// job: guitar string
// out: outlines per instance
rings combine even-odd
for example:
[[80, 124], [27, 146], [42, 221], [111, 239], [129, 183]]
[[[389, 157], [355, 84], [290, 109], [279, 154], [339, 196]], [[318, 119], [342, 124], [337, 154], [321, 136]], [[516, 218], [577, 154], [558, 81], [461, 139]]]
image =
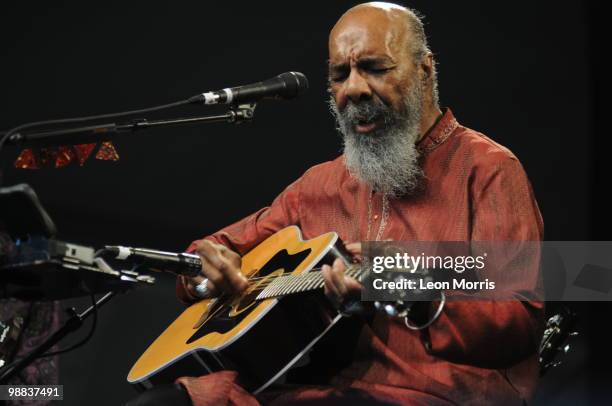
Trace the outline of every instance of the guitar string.
[[[283, 274], [275, 278], [271, 278], [274, 280], [281, 278], [295, 278], [307, 275], [320, 274], [322, 270], [322, 267], [317, 267], [319, 268], [314, 268], [309, 271], [294, 275], [293, 273]], [[263, 277], [257, 277], [249, 278], [248, 280], [249, 282], [254, 281], [266, 279], [271, 279], [269, 278], [265, 276]], [[344, 272], [350, 272], [358, 268], [357, 266], [351, 266]]]
[[[257, 285], [253, 285], [245, 291], [243, 295], [247, 295], [260, 290], [260, 293], [274, 282], [269, 282], [269, 283]], [[309, 290], [317, 289], [322, 287], [323, 280], [319, 280], [315, 286], [311, 286], [306, 289], [300, 288], [296, 291], [291, 293], [297, 293]], [[297, 285], [289, 285], [285, 286], [278, 286], [278, 288], [282, 290], [285, 289], [287, 290], [296, 288]], [[307, 282], [304, 279], [303, 282]], [[283, 294], [278, 296], [285, 295]]]
[[[279, 286], [279, 288], [290, 289], [294, 288], [298, 285], [291, 285], [291, 280], [290, 279], [294, 279], [294, 283], [307, 282], [308, 280], [308, 276], [314, 276], [315, 279], [321, 274], [318, 270], [319, 268], [314, 268], [311, 272], [295, 275], [291, 274], [283, 275], [273, 278], [268, 281], [265, 281], [258, 284], [254, 283], [249, 284], [250, 288], [246, 290], [244, 294], [249, 294], [263, 287], [262, 291], [267, 287], [274, 283], [280, 283], [276, 281], [280, 279], [282, 284], [283, 282], [281, 278], [285, 278], [289, 279], [289, 284], [285, 286]], [[347, 269], [346, 273], [351, 273], [356, 270], [358, 272], [354, 276], [359, 276], [358, 273], [361, 267], [353, 266]], [[249, 280], [260, 279], [267, 279], [264, 277], [260, 278], [254, 278]], [[311, 289], [322, 287], [318, 286], [316, 287], [312, 287]], [[318, 283], [322, 282], [322, 280], [319, 280]], [[300, 288], [299, 290], [295, 292], [302, 291]], [[314, 282], [313, 280], [308, 282]]]
[[[247, 279], [250, 282], [261, 280], [266, 280], [259, 284], [253, 283], [249, 283], [249, 285], [254, 286], [261, 286], [265, 283], [266, 284], [274, 283], [274, 281], [285, 279], [291, 281], [292, 279], [296, 281], [302, 281], [306, 279], [310, 276], [317, 277], [323, 273], [319, 271], [323, 268], [314, 268], [309, 272], [301, 273], [296, 275], [292, 274], [284, 274], [274, 278], [260, 277]], [[345, 272], [350, 273], [360, 270], [361, 267], [353, 266], [348, 268]]]
[[[245, 294], [247, 295], [257, 291], [262, 292], [269, 286], [270, 286], [272, 282], [258, 285], [254, 285], [246, 290], [243, 295]], [[319, 280], [321, 281], [317, 281], [317, 285], [311, 286], [307, 289], [301, 289], [303, 288], [298, 289], [295, 293], [301, 292], [309, 290], [313, 290], [322, 287], [323, 280]], [[288, 285], [284, 286], [277, 286], [281, 291], [286, 290], [295, 289], [297, 285]], [[272, 295], [275, 296], [281, 296], [285, 294], [279, 295]], [[307, 282], [305, 279], [303, 282]]]

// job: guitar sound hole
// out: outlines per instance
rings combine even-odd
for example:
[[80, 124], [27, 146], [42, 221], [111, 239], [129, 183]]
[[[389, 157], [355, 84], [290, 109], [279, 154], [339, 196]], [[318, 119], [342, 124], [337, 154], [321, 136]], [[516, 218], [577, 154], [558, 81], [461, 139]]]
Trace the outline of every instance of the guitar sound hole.
[[247, 291], [233, 302], [232, 311], [230, 312], [230, 316], [235, 316], [257, 303], [256, 302], [256, 298], [267, 285], [273, 280], [284, 273], [284, 269], [278, 269], [269, 274], [261, 277], [258, 270], [250, 279], [252, 282]]

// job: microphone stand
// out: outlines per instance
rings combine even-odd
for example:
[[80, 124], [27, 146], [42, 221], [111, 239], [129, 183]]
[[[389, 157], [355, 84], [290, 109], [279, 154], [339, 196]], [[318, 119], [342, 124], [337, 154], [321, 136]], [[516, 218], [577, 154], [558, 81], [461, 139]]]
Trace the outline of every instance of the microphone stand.
[[[113, 123], [76, 127], [57, 128], [53, 130], [24, 134], [18, 133], [12, 134], [7, 143], [15, 145], [39, 146], [88, 143], [106, 140], [120, 133], [132, 133], [144, 129], [177, 125], [197, 123], [207, 123], [224, 122], [240, 124], [240, 123], [253, 120], [256, 103], [233, 105], [225, 114], [158, 120], [137, 119], [127, 123]], [[0, 369], [0, 384], [4, 384], [34, 360], [44, 354], [67, 335], [80, 327], [85, 319], [97, 311], [99, 307], [108, 302], [116, 293], [111, 291], [99, 299], [90, 307], [79, 314], [74, 308], [69, 310], [70, 318], [54, 333], [35, 349], [22, 358]], [[1, 139], [4, 134], [0, 134]]]
[[158, 120], [136, 119], [126, 123], [114, 123], [102, 124], [79, 127], [63, 128], [47, 131], [25, 134], [15, 133], [6, 141], [14, 145], [43, 146], [50, 145], [73, 144], [89, 143], [108, 139], [120, 133], [133, 133], [139, 130], [151, 128], [197, 123], [207, 123], [226, 122], [239, 124], [253, 119], [256, 102], [251, 104], [233, 105], [225, 114]]
[[79, 313], [73, 308], [69, 309], [70, 318], [54, 333], [41, 344], [24, 357], [5, 367], [0, 370], [0, 384], [6, 384], [13, 377], [37, 358], [43, 355], [57, 343], [70, 333], [77, 330], [82, 325], [84, 320], [95, 312], [104, 304], [110, 300], [116, 293], [111, 291], [107, 293], [84, 311]]

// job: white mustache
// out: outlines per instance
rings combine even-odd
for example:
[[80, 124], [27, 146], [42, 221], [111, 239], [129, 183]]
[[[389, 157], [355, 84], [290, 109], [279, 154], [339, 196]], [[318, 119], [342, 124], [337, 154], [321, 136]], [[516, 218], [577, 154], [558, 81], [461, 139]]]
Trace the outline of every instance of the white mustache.
[[364, 101], [357, 104], [349, 101], [343, 110], [338, 112], [337, 120], [343, 122], [339, 124], [345, 127], [353, 126], [361, 122], [371, 122], [382, 118], [383, 120], [384, 126], [389, 126], [398, 120], [397, 113], [380, 101], [372, 99], [373, 100]]

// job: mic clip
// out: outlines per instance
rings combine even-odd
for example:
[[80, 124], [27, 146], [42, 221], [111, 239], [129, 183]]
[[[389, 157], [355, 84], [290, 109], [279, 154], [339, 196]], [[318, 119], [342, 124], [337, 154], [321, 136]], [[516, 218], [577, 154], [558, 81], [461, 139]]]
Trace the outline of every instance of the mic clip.
[[254, 114], [256, 106], [256, 103], [247, 103], [249, 104], [232, 105], [230, 109], [229, 113], [231, 117], [228, 121], [232, 123], [239, 124], [243, 122], [250, 121], [254, 118]]

